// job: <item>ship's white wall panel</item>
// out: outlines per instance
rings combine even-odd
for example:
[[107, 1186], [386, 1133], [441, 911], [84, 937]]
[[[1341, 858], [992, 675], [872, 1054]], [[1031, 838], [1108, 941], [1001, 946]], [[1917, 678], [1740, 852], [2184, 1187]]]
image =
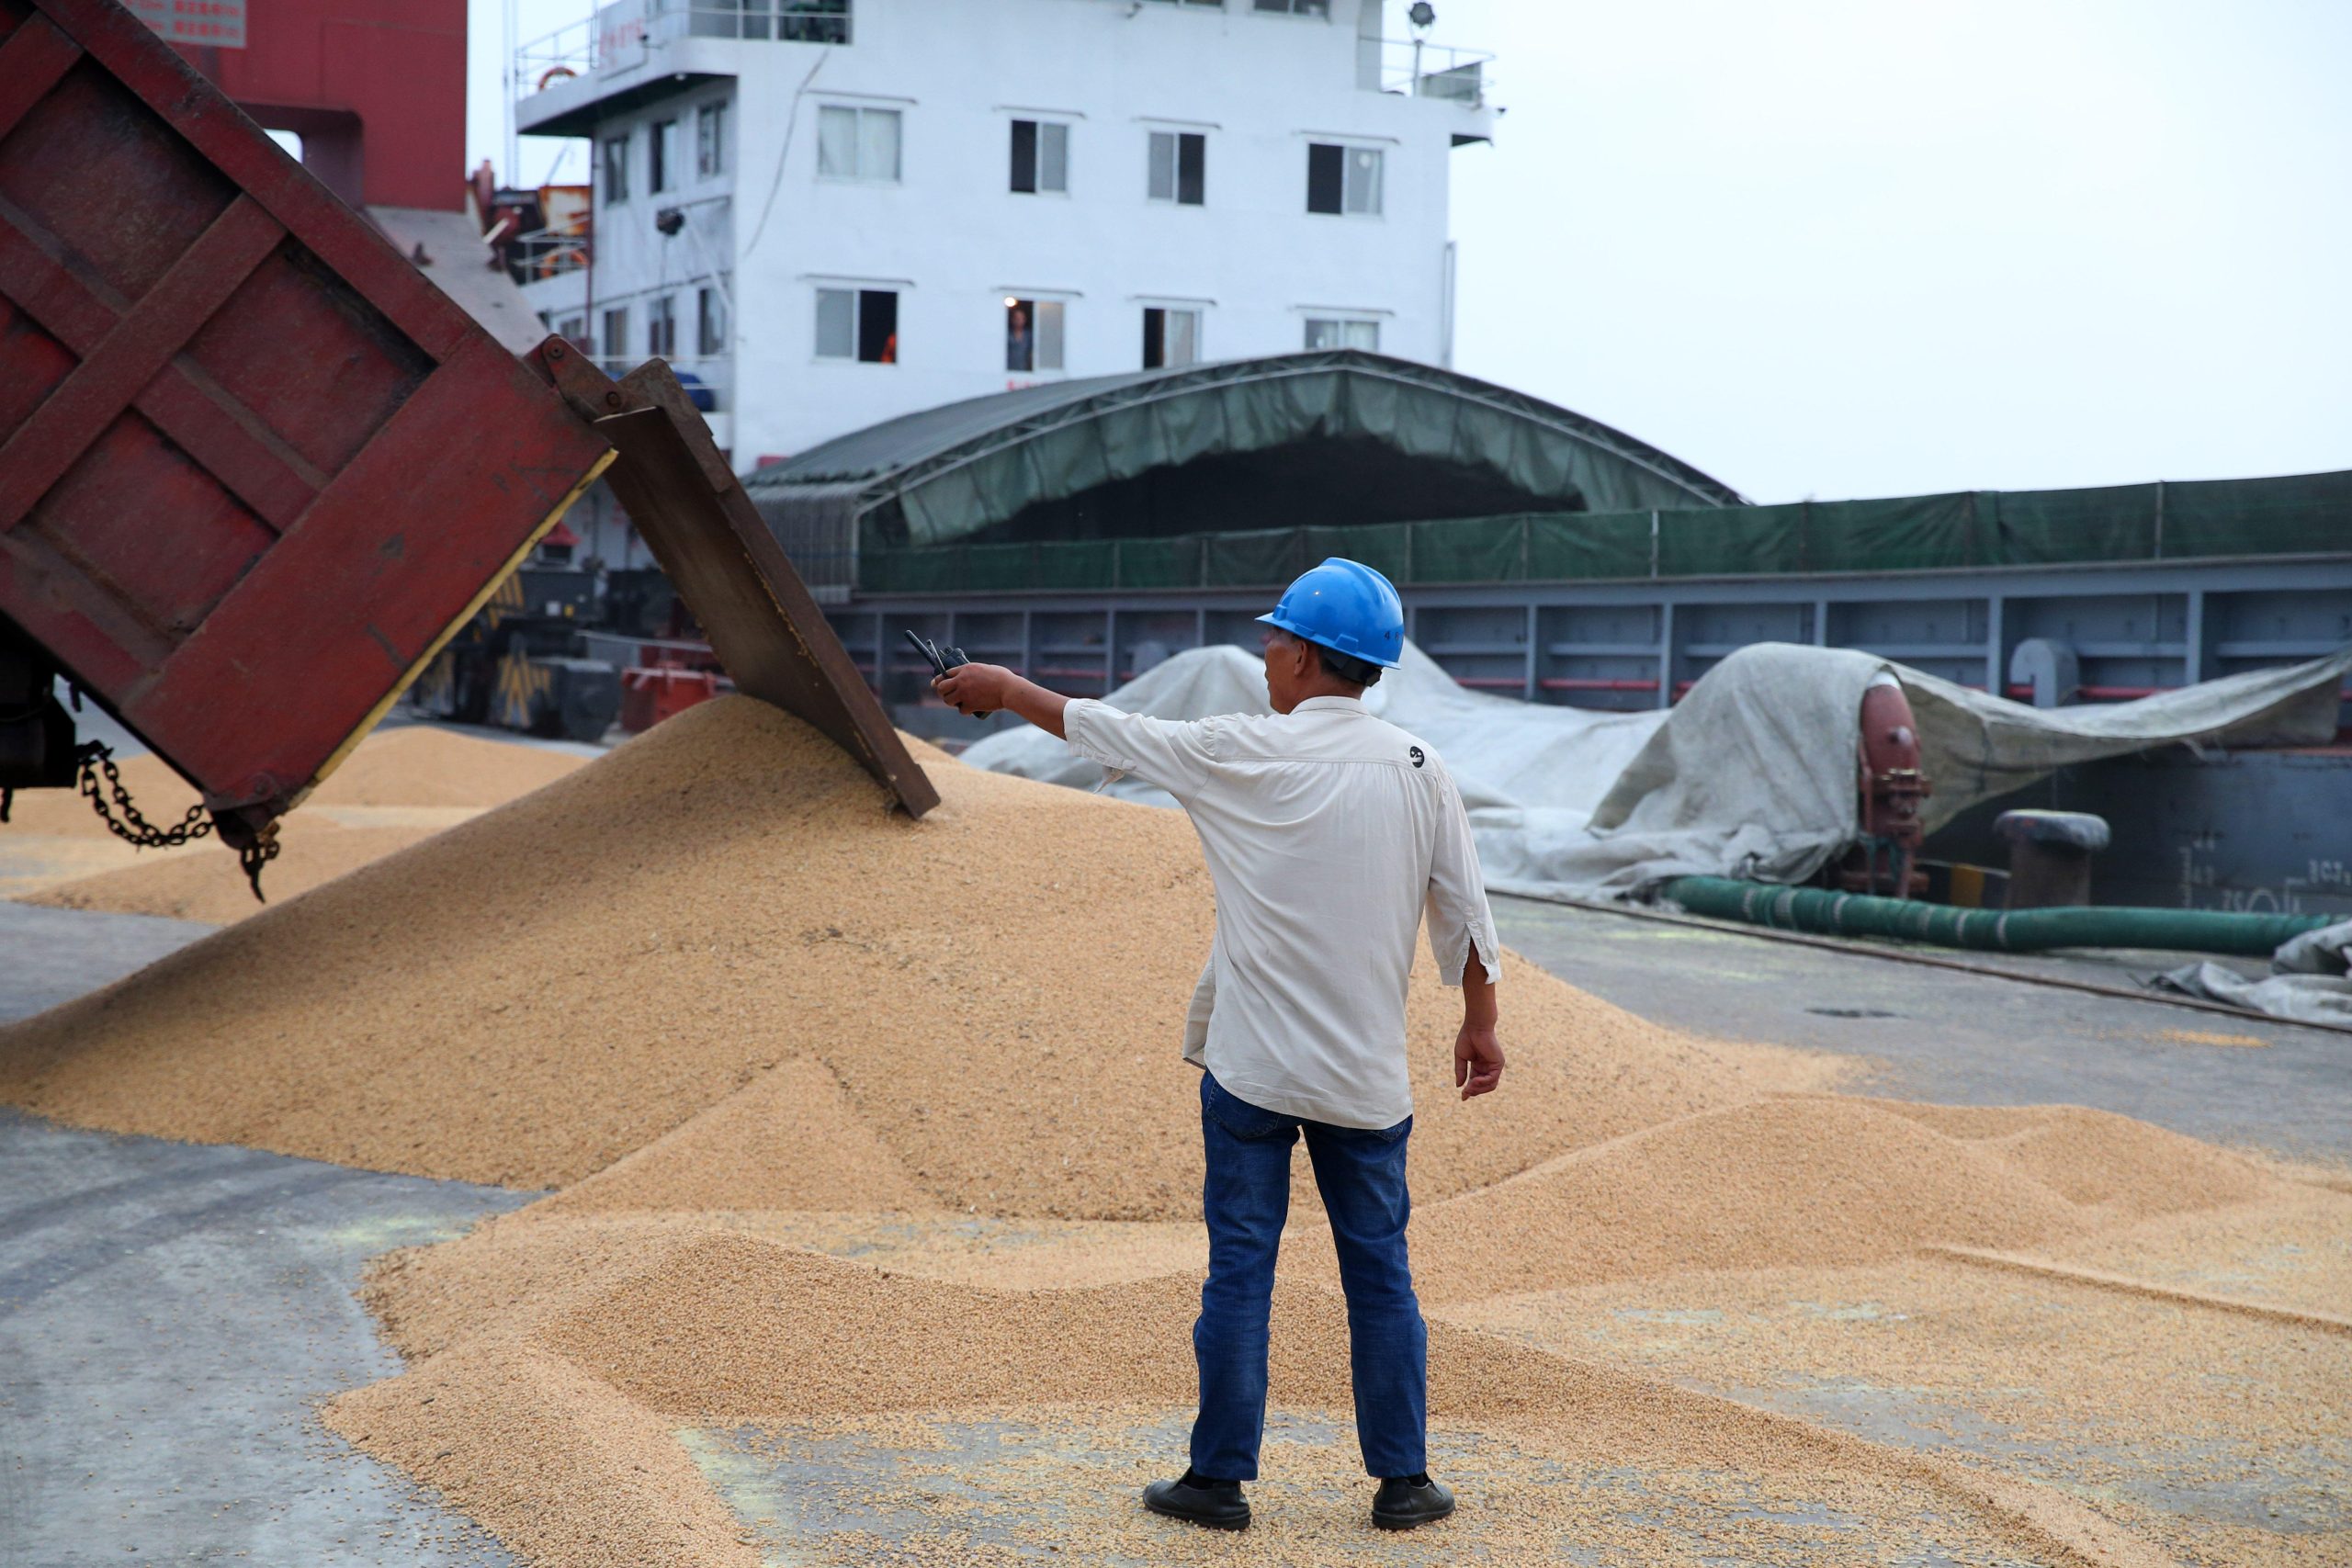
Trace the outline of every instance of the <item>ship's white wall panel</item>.
[[[1330, 18], [1260, 15], [1239, 0], [1220, 10], [1146, 0], [857, 0], [852, 46], [690, 40], [700, 64], [722, 48], [735, 82], [700, 85], [606, 123], [599, 138], [630, 132], [632, 188], [625, 204], [599, 204], [594, 311], [631, 304], [629, 358], [643, 352], [644, 295], [674, 287], [679, 297], [681, 358], [692, 357], [693, 287], [707, 265], [684, 235], [664, 241], [651, 225], [657, 209], [727, 195], [729, 204], [687, 209], [710, 254], [725, 241], [736, 303], [731, 431], [739, 467], [899, 414], [1040, 378], [1005, 370], [1003, 299], [1009, 294], [1064, 299], [1068, 377], [1139, 368], [1144, 305], [1199, 303], [1204, 359], [1297, 351], [1310, 312], [1377, 318], [1382, 352], [1434, 362], [1442, 353], [1449, 158], [1455, 131], [1486, 132], [1488, 110], [1362, 88], [1356, 0], [1335, 0]], [[859, 285], [899, 289], [899, 362], [888, 366], [816, 358], [815, 289]], [[824, 105], [895, 108], [903, 116], [898, 184], [820, 178], [818, 113]], [[1307, 143], [1317, 139], [1378, 147], [1384, 155], [1383, 212], [1375, 218], [1306, 212]], [[1069, 194], [1016, 195], [1007, 187], [1012, 118], [1064, 119], [1069, 125]], [[1148, 138], [1155, 128], [1207, 135], [1204, 206], [1147, 201]], [[695, 105], [731, 92], [729, 170], [711, 182], [694, 177]], [[676, 115], [679, 186], [657, 197], [646, 190], [646, 122]]]

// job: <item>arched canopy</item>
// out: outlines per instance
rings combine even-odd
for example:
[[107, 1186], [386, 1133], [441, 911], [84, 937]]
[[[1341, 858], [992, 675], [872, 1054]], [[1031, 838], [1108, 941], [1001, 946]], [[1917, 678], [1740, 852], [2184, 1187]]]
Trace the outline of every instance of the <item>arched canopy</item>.
[[797, 538], [931, 546], [964, 538], [1096, 537], [1301, 525], [1343, 525], [1527, 511], [1615, 511], [1740, 504], [1736, 492], [1689, 465], [1596, 421], [1514, 391], [1430, 366], [1351, 350], [1305, 353], [1061, 382], [974, 399], [897, 418], [835, 439], [752, 475], [746, 487], [789, 547]]

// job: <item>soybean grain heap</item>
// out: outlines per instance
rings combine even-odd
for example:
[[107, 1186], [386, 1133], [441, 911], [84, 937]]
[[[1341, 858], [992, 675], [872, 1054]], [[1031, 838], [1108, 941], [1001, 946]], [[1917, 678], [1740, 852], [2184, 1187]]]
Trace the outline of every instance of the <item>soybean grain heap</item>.
[[[1186, 1333], [1198, 1292], [1196, 1109], [1175, 1041], [1214, 919], [1197, 845], [1181, 815], [971, 770], [921, 749], [945, 804], [919, 822], [889, 814], [871, 780], [799, 721], [745, 698], [696, 707], [616, 752], [214, 934], [120, 984], [0, 1032], [0, 1098], [67, 1122], [553, 1192], [456, 1241], [381, 1259], [368, 1297], [409, 1370], [333, 1402], [329, 1425], [432, 1485], [534, 1564], [756, 1564], [763, 1548], [695, 1464], [690, 1428], [743, 1446], [856, 1439], [989, 1463], [956, 1433], [983, 1410], [1046, 1490], [1062, 1550], [1165, 1561], [1329, 1562], [1361, 1547], [1330, 1445], [1278, 1439], [1258, 1531], [1206, 1543], [1133, 1510], [1126, 1466], [1159, 1462], [1157, 1433], [1193, 1395]], [[1770, 1375], [1700, 1330], [1644, 1330], [1633, 1349], [1611, 1341], [1637, 1293], [1770, 1303], [1815, 1293], [1900, 1295], [1915, 1375], [1963, 1334], [1939, 1303], [1987, 1297], [1982, 1272], [1923, 1250], [1949, 1245], [2175, 1274], [2291, 1236], [2316, 1257], [2341, 1257], [2352, 1198], [2128, 1119], [2065, 1109], [1953, 1110], [1835, 1096], [1825, 1060], [1661, 1031], [1507, 957], [1511, 1072], [1504, 1093], [1464, 1107], [1451, 1096], [1446, 1007], [1426, 962], [1415, 976], [1417, 1266], [1432, 1312], [1431, 1411], [1483, 1497], [1446, 1542], [1500, 1562], [1554, 1562], [1571, 1547], [1673, 1563], [1710, 1552], [1866, 1562], [1891, 1532], [1957, 1555], [2134, 1564], [2224, 1545], [2231, 1561], [2298, 1562], [2344, 1530], [2231, 1534], [1897, 1448], [1705, 1393]], [[2078, 1385], [2132, 1416], [2116, 1368], [2142, 1359], [2143, 1389], [2211, 1362], [2304, 1388], [2352, 1386], [2352, 1338], [2254, 1315], [2193, 1313], [2156, 1334], [2123, 1298], [2100, 1298], [2097, 1344], [2040, 1337], [2037, 1376], [2063, 1413]], [[889, 1530], [837, 1529], [810, 1549], [825, 1561], [992, 1562], [1040, 1517], [876, 1476], [876, 1507], [906, 1506]], [[1307, 1223], [1286, 1242], [1273, 1395], [1290, 1412], [1345, 1409], [1346, 1336], [1324, 1240]], [[2217, 1443], [2341, 1443], [2342, 1405], [2255, 1393], [2211, 1416]], [[1790, 1524], [1801, 1506], [1859, 1517], [1861, 1532]]]

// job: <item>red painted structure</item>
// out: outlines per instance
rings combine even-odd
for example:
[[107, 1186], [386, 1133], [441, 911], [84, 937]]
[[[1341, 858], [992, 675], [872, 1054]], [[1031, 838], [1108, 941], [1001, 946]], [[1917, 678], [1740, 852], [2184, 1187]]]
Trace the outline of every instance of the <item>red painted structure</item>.
[[103, 745], [79, 745], [54, 678], [94, 698], [201, 792], [212, 829], [239, 851], [258, 894], [275, 823], [339, 762], [608, 463], [614, 486], [740, 690], [798, 716], [842, 744], [913, 815], [938, 801], [666, 366], [656, 359], [617, 384], [554, 337], [519, 360], [136, 17], [112, 0], [0, 0], [0, 821], [13, 789], [79, 785], [134, 843], [177, 842], [207, 824], [148, 825], [102, 788]]
[[460, 209], [465, 153], [467, 0], [247, 0], [247, 45], [243, 50], [181, 47], [176, 51], [265, 129], [292, 131], [303, 138], [303, 163], [334, 193], [355, 207], [369, 204], [445, 210]]
[[108, 0], [0, 0], [0, 625], [32, 643], [200, 789], [225, 839], [247, 844], [332, 766], [611, 456], [606, 441], [354, 212], [296, 164], [129, 12]]
[[674, 715], [718, 694], [718, 678], [711, 671], [663, 665], [632, 667], [621, 671], [622, 696], [620, 716], [621, 728], [632, 734], [643, 733]]
[[1925, 888], [1924, 877], [1914, 869], [1925, 835], [1920, 806], [1933, 789], [1924, 773], [1916, 717], [1901, 686], [1889, 679], [1868, 686], [1860, 702], [1858, 771], [1860, 841], [1838, 874], [1847, 889], [1907, 898]]

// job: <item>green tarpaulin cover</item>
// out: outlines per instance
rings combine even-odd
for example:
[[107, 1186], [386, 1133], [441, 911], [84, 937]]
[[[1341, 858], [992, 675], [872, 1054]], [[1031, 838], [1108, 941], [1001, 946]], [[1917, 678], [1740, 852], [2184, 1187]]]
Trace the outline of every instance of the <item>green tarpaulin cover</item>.
[[[1337, 528], [1264, 530], [1154, 540], [1080, 541], [866, 552], [860, 584], [866, 592], [1280, 585], [1327, 555], [1347, 555], [1375, 566], [1398, 582], [1422, 584], [1864, 571], [2352, 552], [2352, 471], [2328, 474], [2044, 491], [1983, 491], [1878, 500], [1713, 508], [1514, 514]], [[1112, 571], [1114, 555], [1148, 569]]]

